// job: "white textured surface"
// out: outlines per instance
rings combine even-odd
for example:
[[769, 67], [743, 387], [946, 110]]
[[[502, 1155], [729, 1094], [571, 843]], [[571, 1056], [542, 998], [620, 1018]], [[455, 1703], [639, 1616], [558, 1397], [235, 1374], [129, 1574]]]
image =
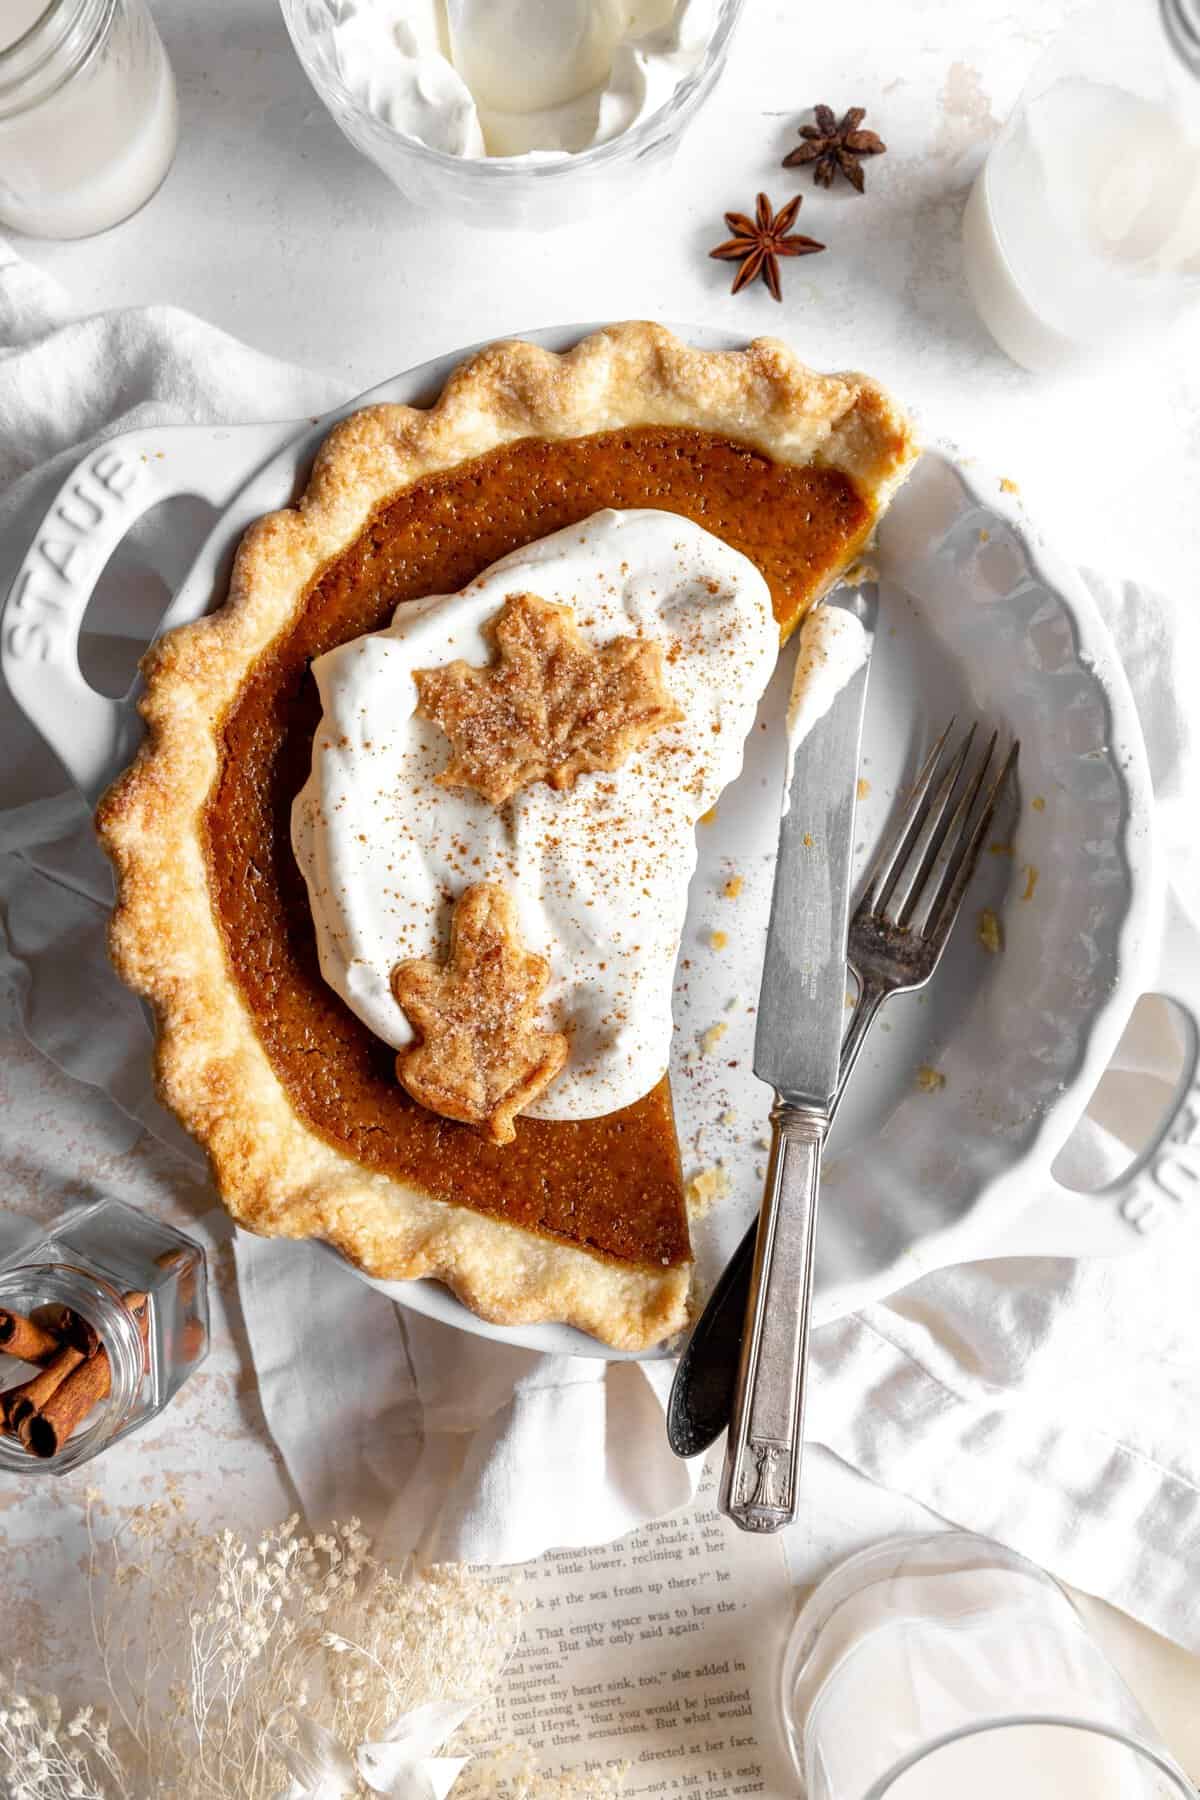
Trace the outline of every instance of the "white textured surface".
[[[163, 189], [137, 219], [93, 242], [23, 246], [97, 308], [161, 300], [186, 306], [265, 348], [366, 385], [424, 357], [479, 337], [569, 318], [658, 314], [784, 334], [817, 366], [859, 362], [915, 404], [927, 431], [955, 437], [1015, 478], [1068, 557], [1176, 587], [1200, 557], [1200, 406], [1198, 328], [1150, 345], [1137, 368], [1055, 383], [1026, 376], [995, 352], [971, 313], [960, 271], [956, 232], [962, 203], [987, 143], [1064, 8], [1025, 0], [928, 0], [918, 8], [868, 0], [852, 16], [752, 0], [726, 79], [693, 131], [669, 180], [608, 223], [584, 224], [549, 238], [479, 236], [413, 213], [335, 131], [292, 58], [274, 0], [159, 0], [156, 11], [179, 78], [183, 113], [180, 158]], [[186, 1225], [208, 1206], [207, 1190], [156, 1144], [129, 1145], [128, 1122], [44, 1064], [8, 1022], [0, 1049], [0, 1149], [7, 1174], [5, 1202], [48, 1220], [71, 1188], [108, 1184]], [[104, 1469], [113, 1500], [153, 1498], [173, 1472], [199, 1513], [253, 1527], [290, 1504], [257, 1407], [225, 1248], [217, 1256], [223, 1302], [215, 1353], [159, 1427], [121, 1447]], [[729, 270], [703, 254], [724, 235], [721, 210], [745, 207], [763, 185], [778, 205], [796, 186], [778, 166], [806, 106], [863, 104], [891, 151], [869, 167], [867, 195], [806, 193], [798, 226], [830, 244], [829, 253], [785, 267], [785, 304], [776, 307], [762, 288], [728, 299]], [[61, 1589], [77, 1570], [76, 1480], [0, 1493], [0, 1543], [16, 1627], [7, 1647], [34, 1660], [42, 1637], [69, 1659], [80, 1647], [78, 1620], [61, 1605]], [[856, 1545], [925, 1518], [815, 1449], [808, 1457], [808, 1507], [794, 1546], [804, 1580]], [[1109, 1613], [1113, 1647], [1181, 1753], [1200, 1772], [1192, 1660]]]

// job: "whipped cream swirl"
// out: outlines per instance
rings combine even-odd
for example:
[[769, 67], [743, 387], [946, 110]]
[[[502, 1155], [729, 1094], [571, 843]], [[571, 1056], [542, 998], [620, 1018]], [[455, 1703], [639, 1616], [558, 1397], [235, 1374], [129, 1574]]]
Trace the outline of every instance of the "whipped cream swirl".
[[[313, 662], [324, 711], [314, 741], [312, 773], [293, 808], [293, 844], [308, 886], [323, 976], [378, 1037], [401, 1049], [414, 1035], [390, 988], [390, 970], [404, 958], [445, 955], [453, 903], [466, 887], [482, 879], [502, 882], [514, 896], [524, 942], [552, 963], [542, 1018], [571, 1036], [567, 1068], [530, 1110], [538, 1118], [565, 1119], [603, 1116], [643, 1097], [666, 1070], [672, 1043], [672, 982], [696, 856], [695, 825], [741, 768], [744, 741], [779, 651], [767, 584], [749, 559], [691, 521], [654, 510], [607, 511], [504, 557], [461, 592], [402, 604], [389, 627], [341, 646]], [[570, 607], [582, 632], [596, 647], [625, 634], [661, 644], [667, 685], [685, 719], [656, 733], [615, 772], [582, 773], [568, 792], [531, 784], [503, 808], [436, 784], [449, 748], [438, 726], [416, 716], [414, 672], [462, 658], [481, 667], [493, 659], [484, 629], [514, 592]]]
[[865, 630], [856, 616], [843, 608], [818, 603], [802, 621], [787, 715], [788, 766], [802, 743], [864, 663], [870, 651]]
[[445, 154], [461, 157], [562, 157], [613, 139], [662, 107], [681, 82], [700, 68], [716, 23], [716, 0], [540, 0], [342, 0], [331, 41], [342, 80], [363, 106], [393, 129]]

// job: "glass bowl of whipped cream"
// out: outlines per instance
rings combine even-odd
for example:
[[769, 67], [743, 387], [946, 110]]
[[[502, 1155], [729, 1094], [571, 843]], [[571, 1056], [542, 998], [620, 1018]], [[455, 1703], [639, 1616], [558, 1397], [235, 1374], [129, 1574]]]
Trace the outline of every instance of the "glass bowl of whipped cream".
[[620, 202], [655, 169], [663, 167], [723, 70], [743, 0], [279, 0], [285, 21], [308, 78], [345, 136], [380, 168], [410, 200], [484, 227], [555, 227]]

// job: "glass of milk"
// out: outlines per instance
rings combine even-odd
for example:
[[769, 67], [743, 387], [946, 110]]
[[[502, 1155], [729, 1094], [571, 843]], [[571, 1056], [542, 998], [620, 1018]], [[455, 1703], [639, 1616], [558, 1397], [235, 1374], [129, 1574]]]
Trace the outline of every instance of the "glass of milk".
[[807, 1800], [1193, 1800], [1196, 1792], [1159, 1742], [1134, 1698], [1089, 1635], [1067, 1595], [1049, 1576], [1009, 1550], [969, 1533], [951, 1532], [892, 1540], [849, 1559], [820, 1584], [797, 1619], [783, 1663], [782, 1705], [789, 1746]]
[[170, 66], [145, 0], [0, 0], [0, 225], [32, 236], [71, 239], [105, 230], [138, 209], [157, 190], [172, 162], [177, 140], [176, 90]]
[[1103, 0], [1074, 17], [1039, 62], [974, 185], [963, 221], [965, 270], [976, 308], [998, 343], [1012, 358], [1031, 370], [1050, 371], [1093, 363], [1111, 348], [1163, 327], [1200, 294], [1200, 0]]

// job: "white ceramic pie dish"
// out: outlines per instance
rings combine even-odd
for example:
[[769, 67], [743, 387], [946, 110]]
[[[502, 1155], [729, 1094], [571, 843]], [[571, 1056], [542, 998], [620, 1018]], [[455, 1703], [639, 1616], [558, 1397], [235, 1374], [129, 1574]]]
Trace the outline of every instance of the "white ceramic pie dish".
[[[892, 1002], [857, 1071], [826, 1160], [816, 1320], [848, 1312], [942, 1265], [998, 1254], [1119, 1254], [1174, 1211], [1183, 1192], [1181, 1149], [1197, 1131], [1196, 1067], [1200, 1002], [1163, 975], [1165, 910], [1144, 747], [1130, 692], [1109, 637], [1078, 574], [1051, 553], [990, 476], [929, 451], [879, 531], [881, 622], [868, 700], [858, 852], [864, 861], [923, 746], [949, 714], [980, 715], [1021, 737], [1021, 804], [997, 832], [1013, 852], [985, 857], [961, 928], [928, 994]], [[78, 636], [92, 591], [115, 547], [137, 517], [165, 497], [195, 493], [222, 511], [161, 623], [165, 630], [221, 602], [232, 554], [246, 525], [298, 493], [315, 450], [340, 412], [311, 425], [157, 429], [112, 440], [70, 476], [17, 573], [3, 618], [3, 666], [12, 693], [92, 799], [131, 758], [141, 731], [132, 696], [116, 702], [92, 691], [78, 670]], [[758, 1140], [769, 1097], [750, 1072], [753, 1021], [777, 827], [781, 724], [791, 661], [786, 652], [749, 741], [744, 771], [702, 833], [676, 992], [677, 1051], [672, 1072], [686, 1167], [726, 1164], [731, 1191], [694, 1229], [700, 1285], [708, 1287], [758, 1206]], [[1169, 991], [1187, 1011], [1189, 1047], [1174, 1106], [1127, 1180], [1098, 1194], [1076, 1195], [1051, 1179], [1049, 1167], [1086, 1105], [1140, 994]], [[608, 1357], [618, 1354], [567, 1327], [496, 1328], [478, 1319], [436, 1282], [375, 1283], [413, 1310], [511, 1344]], [[428, 402], [472, 346], [396, 377], [353, 402]], [[1005, 950], [991, 957], [977, 943], [970, 920], [986, 905], [1002, 920]], [[708, 349], [738, 346], [733, 334], [675, 326], [680, 335]], [[551, 349], [564, 349], [593, 326], [524, 333]], [[936, 1093], [917, 1086], [922, 1065], [947, 1077]], [[698, 1044], [716, 1022], [727, 1028], [709, 1055]], [[729, 873], [744, 880], [736, 902], [720, 897]]]

